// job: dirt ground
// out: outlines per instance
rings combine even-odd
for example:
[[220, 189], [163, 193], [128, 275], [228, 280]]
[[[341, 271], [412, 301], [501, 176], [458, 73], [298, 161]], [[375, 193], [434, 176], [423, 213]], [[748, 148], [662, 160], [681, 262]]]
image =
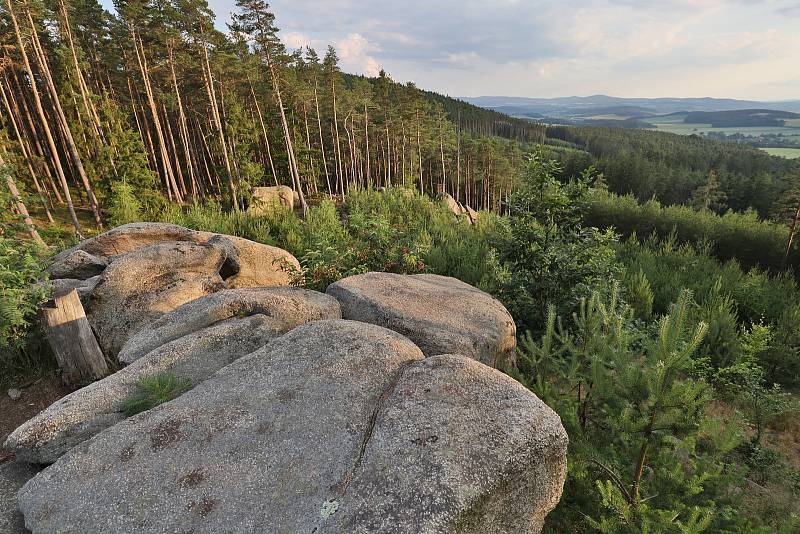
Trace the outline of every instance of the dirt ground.
[[[7, 389], [0, 390], [0, 445], [4, 442], [7, 436], [20, 425], [43, 410], [55, 401], [69, 393], [70, 389], [63, 386], [57, 376], [50, 376], [41, 378], [30, 384], [24, 384], [17, 386], [21, 393], [21, 397], [15, 401], [9, 397]], [[14, 458], [11, 453], [0, 446], [0, 465]]]

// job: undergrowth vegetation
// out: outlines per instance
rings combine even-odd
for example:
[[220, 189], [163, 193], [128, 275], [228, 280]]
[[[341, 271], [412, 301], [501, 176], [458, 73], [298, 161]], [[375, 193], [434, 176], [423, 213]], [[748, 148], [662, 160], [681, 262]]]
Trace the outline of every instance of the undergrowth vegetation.
[[[663, 205], [654, 199], [640, 204], [632, 195], [621, 196], [603, 192], [595, 196], [586, 215], [587, 224], [601, 228], [613, 228], [624, 236], [629, 236], [635, 233], [642, 236], [654, 234], [663, 239], [673, 236], [678, 242], [687, 243], [707, 242], [709, 252], [721, 260], [735, 259], [745, 267], [757, 266], [776, 272], [782, 270], [789, 231], [785, 226], [763, 220], [753, 211], [739, 212], [729, 211], [720, 216], [709, 210], [696, 210], [684, 205]], [[800, 266], [800, 256], [794, 248], [788, 259], [788, 265]]]
[[[548, 532], [793, 532], [800, 528], [799, 475], [791, 435], [798, 406], [791, 392], [800, 387], [800, 289], [792, 273], [771, 271], [786, 235], [779, 227], [758, 222], [752, 215], [722, 215], [637, 204], [630, 198], [613, 196], [597, 187], [598, 176], [591, 168], [565, 183], [558, 164], [534, 154], [505, 206], [507, 216], [481, 212], [475, 224], [410, 189], [353, 191], [340, 203], [320, 194], [304, 218], [280, 208], [260, 217], [229, 211], [214, 203], [180, 208], [170, 204], [125, 202], [130, 188], [117, 188], [115, 223], [154, 220], [241, 237], [287, 249], [300, 260], [295, 284], [319, 290], [342, 277], [365, 272], [434, 273], [455, 277], [492, 293], [511, 311], [519, 329], [519, 368], [506, 370], [548, 403], [560, 415], [570, 437], [569, 470], [562, 501], [546, 521]], [[32, 363], [35, 345], [34, 314], [47, 292], [32, 283], [41, 277], [43, 257], [15, 234], [0, 237], [0, 281], [6, 294], [0, 319], [4, 347], [13, 347], [18, 355], [0, 362], [7, 376]], [[155, 376], [139, 385], [140, 392], [124, 409], [133, 415], [177, 396], [191, 386], [175, 376]], [[627, 229], [623, 240], [610, 226]]]
[[[48, 292], [47, 282], [43, 278], [44, 256], [46, 252], [38, 245], [27, 238], [27, 232], [21, 219], [9, 211], [3, 210], [0, 214], [0, 385], [4, 384], [13, 376], [34, 374], [49, 366], [51, 360], [38, 333], [37, 309], [46, 300]], [[4, 189], [0, 189], [0, 207], [8, 204], [7, 194]]]

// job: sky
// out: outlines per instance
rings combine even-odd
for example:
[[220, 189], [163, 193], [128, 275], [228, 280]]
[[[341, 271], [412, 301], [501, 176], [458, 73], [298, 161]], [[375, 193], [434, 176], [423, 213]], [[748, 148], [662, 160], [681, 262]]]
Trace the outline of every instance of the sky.
[[[762, 100], [800, 99], [800, 0], [393, 0], [275, 0], [270, 3], [284, 42], [290, 47], [310, 45], [323, 51], [329, 43], [337, 48], [344, 71], [374, 75], [382, 68], [398, 82], [414, 81], [419, 87], [455, 96], [491, 95], [545, 97], [603, 94], [625, 97], [719, 97]], [[231, 0], [209, 0], [222, 30], [236, 4]]]

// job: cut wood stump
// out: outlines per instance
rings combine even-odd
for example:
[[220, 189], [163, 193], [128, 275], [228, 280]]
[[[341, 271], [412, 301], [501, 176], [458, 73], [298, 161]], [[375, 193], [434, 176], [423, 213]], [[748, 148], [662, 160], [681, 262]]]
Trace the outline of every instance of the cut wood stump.
[[76, 289], [72, 289], [68, 292], [55, 295], [54, 300], [54, 307], [47, 307], [43, 309], [44, 326], [50, 346], [62, 371], [62, 382], [66, 385], [84, 385], [104, 377], [109, 373], [108, 365], [90, 326]]

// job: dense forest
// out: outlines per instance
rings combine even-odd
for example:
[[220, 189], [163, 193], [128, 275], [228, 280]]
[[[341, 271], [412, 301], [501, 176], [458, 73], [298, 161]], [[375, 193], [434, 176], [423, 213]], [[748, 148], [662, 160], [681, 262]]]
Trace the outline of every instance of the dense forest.
[[1, 141], [8, 160], [24, 169], [23, 179], [38, 195], [36, 206], [50, 218], [52, 209], [65, 205], [77, 233], [83, 226], [73, 207], [80, 203], [88, 203], [95, 228], [102, 226], [104, 210], [129, 201], [132, 193], [142, 203], [160, 202], [159, 190], [168, 201], [182, 204], [212, 198], [236, 209], [246, 206], [252, 186], [286, 184], [299, 192], [302, 205], [306, 196], [320, 193], [345, 195], [350, 187], [376, 187], [415, 182], [421, 191], [447, 191], [475, 208], [497, 208], [511, 187], [511, 177], [521, 158], [519, 143], [544, 138], [541, 127], [393, 82], [387, 75], [372, 79], [341, 74], [335, 49], [329, 47], [322, 57], [313, 49], [288, 51], [280, 42], [274, 16], [263, 2], [242, 2], [227, 35], [215, 30], [213, 14], [203, 2], [118, 2], [113, 16], [92, 1], [63, 1], [53, 4], [5, 2], [0, 30], [5, 138]]
[[[242, 237], [288, 249], [300, 262], [296, 285], [321, 290], [342, 277], [369, 271], [443, 274], [471, 283], [498, 298], [514, 316], [518, 332], [518, 367], [506, 370], [558, 412], [570, 437], [569, 472], [561, 503], [547, 518], [546, 532], [796, 532], [800, 527], [800, 431], [797, 392], [800, 387], [800, 256], [795, 235], [800, 214], [800, 165], [735, 143], [649, 131], [580, 126], [546, 127], [393, 81], [388, 73], [372, 78], [340, 72], [336, 50], [287, 50], [281, 42], [275, 16], [262, 0], [240, 0], [228, 32], [219, 32], [205, 0], [118, 1], [113, 15], [93, 0], [0, 1], [0, 225], [0, 384], [6, 388], [54, 374], [55, 364], [38, 327], [37, 308], [50, 297], [44, 270], [52, 253], [80, 238], [126, 222], [153, 220]], [[247, 212], [253, 187], [280, 184], [295, 189], [300, 207], [254, 215]], [[434, 199], [444, 192], [480, 213], [474, 225]]]
[[773, 208], [789, 189], [797, 185], [796, 165], [792, 161], [771, 156], [753, 147], [690, 136], [680, 136], [664, 132], [596, 127], [548, 127], [547, 136], [559, 151], [558, 159], [562, 161], [566, 174], [574, 176], [588, 165], [594, 164], [603, 175], [610, 190], [619, 194], [632, 194], [642, 202], [655, 198], [665, 204], [696, 204], [706, 188], [712, 187], [716, 196], [707, 207], [721, 214], [728, 209], [743, 211], [749, 208], [755, 209], [763, 218], [770, 218]]

